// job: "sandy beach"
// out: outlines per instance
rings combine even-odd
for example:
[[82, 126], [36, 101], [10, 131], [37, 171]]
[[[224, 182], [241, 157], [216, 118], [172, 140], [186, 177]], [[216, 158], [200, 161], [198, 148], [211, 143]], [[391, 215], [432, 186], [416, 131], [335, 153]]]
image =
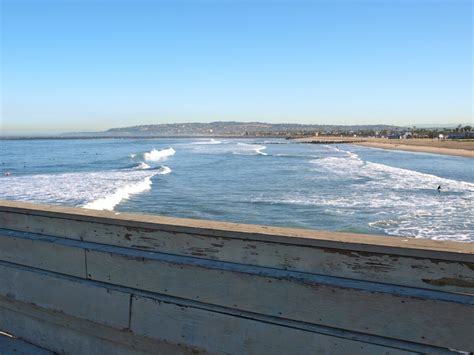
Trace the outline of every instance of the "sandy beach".
[[363, 146], [384, 149], [398, 150], [448, 155], [474, 158], [474, 140], [444, 140], [422, 139], [407, 139], [399, 140], [376, 138], [368, 138], [358, 137], [354, 138], [346, 137], [310, 137], [306, 138], [298, 139], [298, 141], [308, 143], [315, 143], [326, 144], [335, 143], [339, 144], [346, 143], [355, 144]]

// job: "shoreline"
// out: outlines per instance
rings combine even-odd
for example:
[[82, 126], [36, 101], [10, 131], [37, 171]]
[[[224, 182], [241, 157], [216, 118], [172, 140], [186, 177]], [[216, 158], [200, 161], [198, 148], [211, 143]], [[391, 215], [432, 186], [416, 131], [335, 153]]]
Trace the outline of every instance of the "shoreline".
[[368, 142], [352, 142], [352, 144], [363, 146], [371, 148], [377, 148], [391, 150], [396, 150], [437, 154], [455, 156], [465, 157], [474, 159], [474, 151], [470, 150], [455, 148], [434, 147], [430, 146], [418, 145], [411, 145], [390, 143]]
[[351, 144], [374, 148], [414, 152], [418, 152], [474, 158], [474, 140], [445, 140], [423, 139], [413, 139], [393, 140], [381, 138], [348, 137], [326, 136], [321, 137], [311, 137], [296, 139], [299, 143], [316, 144]]

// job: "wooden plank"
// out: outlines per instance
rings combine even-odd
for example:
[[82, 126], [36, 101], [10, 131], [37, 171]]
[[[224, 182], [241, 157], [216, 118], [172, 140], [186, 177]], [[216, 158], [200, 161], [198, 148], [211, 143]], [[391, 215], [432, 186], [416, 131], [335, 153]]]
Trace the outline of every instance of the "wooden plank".
[[42, 238], [40, 235], [20, 237], [14, 237], [19, 233], [12, 233], [4, 230], [0, 230], [0, 261], [4, 261], [33, 267], [85, 278], [86, 276], [85, 251], [80, 248], [73, 248], [59, 243], [55, 243], [53, 238]]
[[333, 276], [396, 284], [401, 285], [472, 294], [474, 290], [474, 256], [472, 263], [463, 263], [443, 260], [423, 258], [413, 258], [394, 255], [302, 246], [258, 241], [246, 241], [239, 239], [235, 239], [159, 231], [136, 230], [131, 232], [122, 227], [102, 225], [95, 225], [93, 233], [83, 239], [106, 244], [201, 258], [297, 271], [315, 273]]
[[50, 349], [58, 354], [79, 355], [99, 355], [108, 354], [121, 355], [172, 354], [201, 354], [198, 350], [164, 342], [160, 342], [140, 337], [128, 330], [121, 330], [69, 316], [63, 313], [49, 311], [43, 308], [0, 297], [0, 327], [6, 329], [20, 337], [40, 346]]
[[[58, 236], [65, 235], [72, 238], [98, 243], [202, 258], [322, 274], [333, 276], [388, 283], [446, 291], [474, 294], [474, 255], [469, 255], [464, 262], [437, 259], [438, 254], [430, 257], [410, 257], [393, 254], [388, 250], [384, 253], [379, 253], [297, 245], [292, 244], [230, 238], [172, 232], [153, 229], [134, 228], [105, 224], [17, 214], [13, 214], [14, 225], [25, 225], [32, 231]], [[471, 262], [465, 261], [471, 258]]]
[[[168, 231], [175, 233], [181, 233], [223, 237], [248, 240], [257, 240], [273, 242], [361, 251], [391, 253], [398, 255], [426, 257], [435, 257], [441, 260], [445, 259], [472, 262], [472, 256], [474, 252], [474, 245], [466, 243], [405, 238], [319, 231], [312, 230], [263, 226], [167, 217], [91, 210], [59, 206], [43, 205], [12, 201], [0, 200], [0, 226], [17, 230], [26, 226], [14, 224], [14, 214], [23, 214], [88, 222], [127, 226], [132, 230], [140, 228]], [[49, 232], [45, 230], [45, 234], [55, 235]], [[35, 226], [39, 228], [45, 228], [48, 226]]]
[[5, 355], [55, 355], [53, 352], [41, 347], [37, 346], [15, 337], [3, 335], [0, 331], [0, 354]]
[[169, 341], [175, 343], [182, 343], [201, 348], [210, 352], [232, 354], [378, 354], [407, 354], [412, 352], [351, 340], [335, 337], [254, 320], [190, 307], [185, 307], [148, 298], [138, 296], [134, 296], [132, 300], [132, 307], [131, 330], [137, 334], [156, 339]]
[[[89, 250], [87, 254], [88, 275], [91, 279], [191, 300], [278, 317], [419, 343], [474, 351], [474, 340], [471, 336], [474, 331], [474, 297], [457, 295], [425, 290], [394, 287], [389, 285], [368, 283], [279, 270], [224, 263], [175, 256], [130, 251], [119, 254], [113, 252]], [[455, 333], [446, 329], [456, 329]]]
[[53, 274], [0, 262], [0, 295], [28, 303], [35, 304], [42, 307], [71, 315], [77, 317], [120, 328], [127, 328], [129, 323], [130, 295], [126, 293], [97, 286], [87, 282], [53, 275]]

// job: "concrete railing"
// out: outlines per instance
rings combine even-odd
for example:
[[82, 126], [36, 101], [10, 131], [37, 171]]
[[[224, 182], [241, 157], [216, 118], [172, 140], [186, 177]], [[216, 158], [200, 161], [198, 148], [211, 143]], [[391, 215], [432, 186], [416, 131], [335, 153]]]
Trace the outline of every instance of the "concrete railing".
[[260, 354], [363, 354], [444, 353], [474, 350], [474, 244], [312, 231], [118, 213], [0, 201], [0, 329], [55, 352], [74, 354], [205, 353]]

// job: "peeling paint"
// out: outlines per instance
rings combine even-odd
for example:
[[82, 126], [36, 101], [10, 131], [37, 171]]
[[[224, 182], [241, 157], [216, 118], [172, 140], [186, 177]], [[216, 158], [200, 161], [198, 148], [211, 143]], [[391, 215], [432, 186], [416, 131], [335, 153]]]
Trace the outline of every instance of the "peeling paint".
[[450, 278], [444, 277], [446, 278], [434, 279], [422, 279], [422, 281], [428, 284], [435, 286], [450, 286], [463, 287], [474, 288], [474, 280], [466, 280], [455, 278]]

